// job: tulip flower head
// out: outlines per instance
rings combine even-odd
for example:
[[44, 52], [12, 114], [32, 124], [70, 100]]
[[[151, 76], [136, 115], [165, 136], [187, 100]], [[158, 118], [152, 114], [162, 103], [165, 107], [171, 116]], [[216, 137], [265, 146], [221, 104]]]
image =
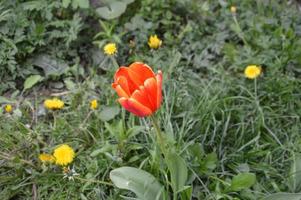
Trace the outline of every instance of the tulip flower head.
[[137, 116], [142, 117], [148, 116], [154, 113], [160, 107], [162, 99], [162, 73], [160, 69], [156, 75], [151, 68], [147, 65], [143, 63], [139, 62], [134, 62], [128, 67], [123, 66], [119, 68], [115, 74], [114, 78], [114, 82], [112, 85], [119, 97], [118, 101], [125, 109]]

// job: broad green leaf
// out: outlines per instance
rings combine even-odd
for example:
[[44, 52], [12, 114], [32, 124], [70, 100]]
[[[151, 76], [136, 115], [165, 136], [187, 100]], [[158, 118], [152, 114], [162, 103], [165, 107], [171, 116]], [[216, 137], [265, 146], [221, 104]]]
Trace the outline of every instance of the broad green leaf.
[[103, 108], [103, 109], [99, 114], [100, 119], [103, 121], [108, 121], [112, 119], [117, 115], [119, 114], [120, 110], [121, 109], [117, 106], [112, 106], [114, 107], [107, 107]]
[[97, 8], [96, 11], [99, 16], [103, 18], [108, 20], [113, 19], [118, 17], [125, 12], [127, 5], [126, 3], [122, 2], [120, 2], [116, 1], [111, 3], [107, 6]]
[[32, 75], [30, 76], [25, 80], [24, 85], [24, 90], [30, 89], [31, 88], [37, 83], [43, 79], [40, 75]]
[[171, 179], [171, 184], [174, 192], [178, 192], [184, 189], [186, 188], [184, 187], [188, 176], [188, 172], [186, 164], [183, 158], [182, 158], [174, 152], [170, 152], [166, 158], [167, 165], [170, 173]]
[[240, 191], [244, 189], [246, 189], [252, 186], [256, 182], [256, 178], [255, 174], [251, 173], [242, 173], [233, 177], [232, 181], [231, 182], [230, 190], [235, 191]]
[[72, 2], [72, 6], [74, 9], [79, 8], [89, 8], [89, 0], [73, 0]]
[[301, 200], [301, 193], [274, 193], [276, 194], [272, 194], [264, 198], [263, 200]]
[[294, 192], [300, 192], [301, 186], [301, 155], [299, 154], [294, 154], [293, 157], [293, 162], [292, 162], [290, 174], [289, 178], [289, 182]]
[[66, 8], [70, 5], [71, 1], [72, 0], [62, 0], [62, 5], [65, 9]]
[[57, 59], [53, 58], [46, 54], [40, 54], [36, 56], [35, 57], [33, 60], [33, 65], [42, 68], [46, 76], [50, 76], [52, 75], [57, 76], [61, 75], [68, 69], [68, 65], [62, 60]]
[[64, 81], [65, 85], [68, 90], [74, 90], [76, 88], [76, 84], [70, 79], [65, 79]]
[[115, 169], [110, 172], [110, 178], [116, 187], [129, 190], [135, 193], [139, 200], [159, 200], [163, 199], [163, 191], [164, 189], [162, 185], [158, 182], [154, 176], [147, 172], [143, 170], [137, 168], [129, 167], [122, 167]]
[[9, 99], [3, 96], [0, 96], [0, 104], [4, 103], [8, 103], [11, 102]]

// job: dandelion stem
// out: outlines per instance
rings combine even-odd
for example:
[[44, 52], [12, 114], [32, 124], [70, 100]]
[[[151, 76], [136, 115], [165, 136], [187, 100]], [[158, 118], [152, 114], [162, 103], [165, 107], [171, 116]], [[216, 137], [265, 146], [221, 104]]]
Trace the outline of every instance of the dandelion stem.
[[116, 70], [120, 67], [119, 66], [114, 56], [110, 56], [110, 58], [113, 64], [115, 70]]
[[238, 33], [237, 31], [238, 36], [242, 39], [245, 45], [249, 46], [247, 41], [246, 41], [244, 37], [243, 32], [237, 20], [236, 15], [232, 15], [233, 17], [234, 22], [237, 28]]
[[90, 111], [89, 112], [86, 117], [83, 121], [80, 126], [81, 127], [84, 125], [91, 115], [93, 111], [92, 110]]
[[257, 80], [255, 77], [254, 81], [254, 85], [255, 99], [257, 104], [259, 104], [258, 100], [257, 91]]
[[87, 179], [78, 177], [74, 177], [74, 179], [75, 179], [86, 182], [90, 182], [97, 183], [110, 186], [114, 186], [112, 183], [104, 181], [95, 180], [91, 179]]

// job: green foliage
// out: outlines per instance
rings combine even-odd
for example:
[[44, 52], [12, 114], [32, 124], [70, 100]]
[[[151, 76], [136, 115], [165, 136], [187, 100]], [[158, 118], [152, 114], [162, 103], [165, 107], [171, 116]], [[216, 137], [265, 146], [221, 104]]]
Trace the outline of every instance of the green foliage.
[[285, 200], [283, 199], [290, 200], [300, 200], [301, 198], [301, 194], [297, 194], [281, 193], [276, 193], [278, 194], [274, 194], [267, 196], [269, 197], [267, 197], [262, 200]]
[[170, 152], [166, 158], [166, 162], [169, 170], [170, 171], [171, 181], [171, 185], [173, 189], [175, 195], [179, 192], [185, 189], [184, 187], [186, 183], [187, 180], [188, 172], [185, 161], [180, 156], [173, 152]]
[[37, 83], [42, 80], [42, 77], [39, 75], [33, 75], [29, 76], [25, 81], [24, 84], [24, 90], [30, 89], [31, 88]]
[[[260, 1], [188, 0], [165, 1], [157, 0], [128, 1], [124, 12], [124, 5], [111, 10], [110, 5], [125, 1], [38, 0], [34, 1], [4, 0], [0, 4], [0, 95], [0, 129], [0, 199], [106, 199], [111, 200], [132, 199], [149, 192], [157, 193], [162, 187], [162, 199], [243, 200], [272, 199], [300, 199], [300, 182], [301, 122], [300, 82], [301, 50], [301, 20], [298, 1], [264, 0]], [[159, 149], [153, 129], [148, 118], [138, 118], [119, 108], [117, 97], [111, 86], [117, 65], [127, 66], [134, 61], [143, 61], [155, 70], [163, 70], [163, 102], [156, 115], [165, 140], [165, 148], [174, 152], [166, 158]], [[71, 166], [78, 174], [72, 182], [65, 178], [61, 168], [54, 165], [42, 164], [38, 158], [39, 154], [52, 152], [54, 147], [66, 142], [76, 150], [76, 156]], [[260, 64], [264, 73], [254, 81], [246, 79], [242, 70], [249, 64]], [[44, 99], [55, 96], [66, 102], [63, 110], [47, 111], [43, 105]], [[163, 41], [162, 47], [156, 50], [150, 49], [147, 43], [149, 36], [156, 34]], [[116, 42], [119, 52], [114, 56], [105, 56], [102, 47], [109, 42]], [[97, 99], [100, 105], [96, 110], [89, 109], [91, 99]], [[12, 104], [13, 113], [5, 113], [5, 104]], [[110, 180], [110, 173], [117, 177], [118, 185]], [[238, 8], [236, 14], [232, 14], [229, 8], [234, 5]], [[123, 172], [124, 166], [131, 166]], [[133, 184], [127, 185], [129, 179]], [[146, 199], [154, 196], [140, 197]]]
[[120, 110], [120, 108], [116, 106], [112, 107], [107, 107], [103, 108], [103, 109], [99, 114], [101, 120], [104, 121], [108, 121], [113, 119], [119, 114]]
[[163, 199], [163, 192], [164, 188], [163, 187], [152, 175], [147, 172], [143, 170], [131, 167], [123, 167], [112, 170], [110, 173], [110, 177], [116, 187], [129, 190], [135, 193], [140, 200], [159, 200]]
[[232, 182], [231, 180], [230, 190], [236, 191], [240, 191], [244, 189], [246, 189], [250, 187], [255, 184], [256, 180], [256, 178], [255, 174], [251, 173], [241, 173], [243, 174], [239, 174], [233, 177]]
[[105, 6], [99, 7], [96, 9], [96, 13], [101, 17], [104, 19], [109, 20], [113, 19], [118, 17], [125, 12], [128, 5], [129, 4], [133, 2], [135, 0], [118, 0], [120, 1], [115, 1], [107, 2]]

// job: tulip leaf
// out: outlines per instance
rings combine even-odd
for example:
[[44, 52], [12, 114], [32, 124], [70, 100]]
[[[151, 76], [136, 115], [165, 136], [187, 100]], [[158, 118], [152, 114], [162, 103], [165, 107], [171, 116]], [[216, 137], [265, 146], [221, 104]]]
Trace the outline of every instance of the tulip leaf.
[[163, 199], [163, 191], [164, 189], [162, 185], [158, 182], [154, 176], [147, 172], [143, 170], [137, 168], [129, 167], [122, 167], [115, 169], [110, 172], [110, 178], [116, 187], [129, 190], [135, 193], [139, 200], [159, 200]]
[[186, 164], [183, 158], [182, 158], [174, 152], [170, 152], [166, 158], [167, 165], [170, 173], [171, 179], [171, 184], [174, 192], [178, 192], [184, 190], [185, 188], [185, 184], [188, 176], [188, 172]]

